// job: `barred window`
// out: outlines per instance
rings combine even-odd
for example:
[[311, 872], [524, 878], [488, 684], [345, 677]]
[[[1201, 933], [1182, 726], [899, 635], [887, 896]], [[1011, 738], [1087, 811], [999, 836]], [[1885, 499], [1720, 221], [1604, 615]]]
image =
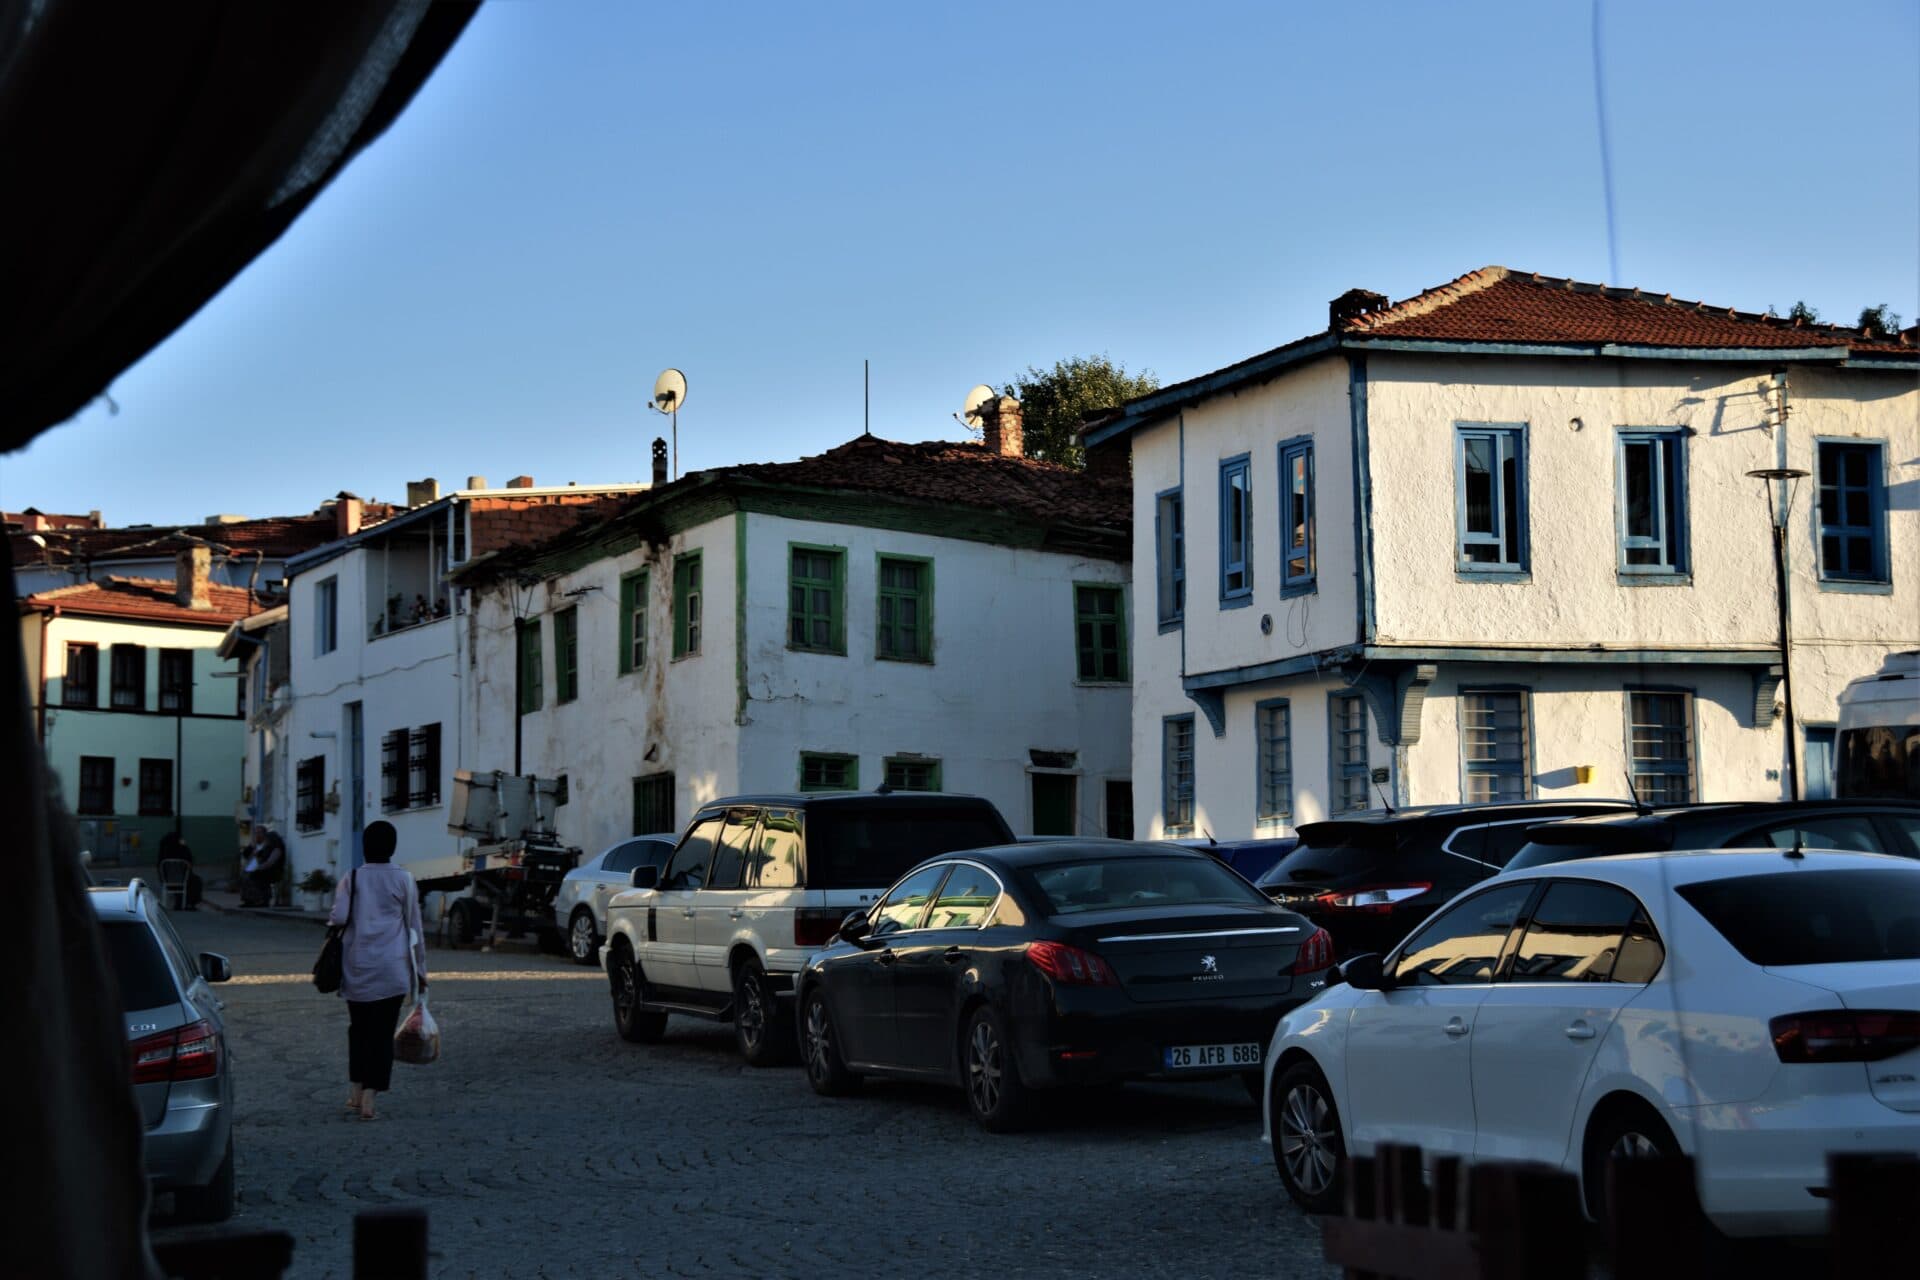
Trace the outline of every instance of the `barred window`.
[[441, 755], [441, 725], [436, 723], [414, 729], [410, 735], [408, 767], [410, 804], [415, 807], [437, 805], [440, 799]]

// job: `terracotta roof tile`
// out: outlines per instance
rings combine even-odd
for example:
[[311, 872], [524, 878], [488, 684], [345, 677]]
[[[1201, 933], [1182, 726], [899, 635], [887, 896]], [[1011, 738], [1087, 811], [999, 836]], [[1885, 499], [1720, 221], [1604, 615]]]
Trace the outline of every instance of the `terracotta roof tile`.
[[[284, 559], [332, 541], [336, 538], [334, 514], [328, 509], [308, 515], [266, 518], [226, 523], [98, 529], [69, 529], [43, 534], [55, 546], [58, 559], [81, 558], [97, 562], [121, 559], [164, 557], [196, 545], [212, 544], [230, 549], [233, 554]], [[12, 562], [17, 565], [39, 562], [47, 553], [24, 532], [10, 532]], [[363, 522], [370, 525], [402, 510], [385, 504], [372, 504], [363, 514]]]
[[247, 589], [214, 584], [209, 587], [211, 609], [197, 611], [177, 604], [174, 580], [110, 577], [100, 582], [86, 583], [34, 594], [19, 601], [22, 613], [58, 608], [65, 613], [224, 628], [268, 606]]

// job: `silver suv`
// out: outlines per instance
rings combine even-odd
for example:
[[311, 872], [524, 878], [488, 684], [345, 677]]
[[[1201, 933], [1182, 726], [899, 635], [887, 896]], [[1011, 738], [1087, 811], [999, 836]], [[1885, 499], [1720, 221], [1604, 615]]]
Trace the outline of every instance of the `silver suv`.
[[91, 887], [89, 896], [101, 927], [103, 949], [117, 978], [129, 1044], [135, 1096], [145, 1122], [144, 1163], [151, 1188], [173, 1194], [175, 1219], [216, 1223], [230, 1217], [234, 1205], [233, 1092], [220, 1003], [209, 984], [227, 981], [232, 970], [226, 957], [207, 952], [194, 957], [179, 936], [155, 894], [137, 878], [125, 887]]

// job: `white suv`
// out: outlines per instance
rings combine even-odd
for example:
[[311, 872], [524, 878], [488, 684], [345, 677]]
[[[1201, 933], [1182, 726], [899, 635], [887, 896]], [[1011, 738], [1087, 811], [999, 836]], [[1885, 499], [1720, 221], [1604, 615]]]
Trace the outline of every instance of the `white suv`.
[[1014, 836], [992, 803], [977, 797], [934, 793], [749, 795], [716, 801], [698, 810], [663, 871], [643, 864], [632, 872], [632, 887], [609, 901], [603, 962], [609, 977], [616, 1027], [631, 1042], [657, 1042], [663, 1035], [669, 1013], [733, 1022], [742, 1053], [753, 1066], [772, 1065], [791, 1054], [794, 981], [811, 955], [829, 942], [848, 912], [867, 909], [907, 868], [938, 854], [1011, 842]]

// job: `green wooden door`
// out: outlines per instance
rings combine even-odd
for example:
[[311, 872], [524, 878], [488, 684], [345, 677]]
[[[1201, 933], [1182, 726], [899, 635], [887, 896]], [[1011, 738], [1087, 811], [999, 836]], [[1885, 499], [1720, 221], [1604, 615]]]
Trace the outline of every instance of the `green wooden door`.
[[1071, 775], [1036, 773], [1031, 775], [1032, 791], [1033, 835], [1071, 835], [1076, 833], [1076, 793], [1077, 779]]

